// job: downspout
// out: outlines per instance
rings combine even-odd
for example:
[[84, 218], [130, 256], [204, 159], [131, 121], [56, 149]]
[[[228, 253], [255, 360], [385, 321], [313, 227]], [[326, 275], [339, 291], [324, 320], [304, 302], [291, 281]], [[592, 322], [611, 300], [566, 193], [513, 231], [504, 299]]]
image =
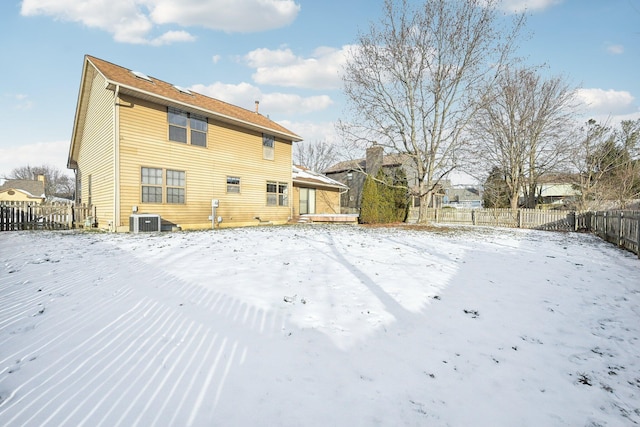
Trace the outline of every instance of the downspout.
[[119, 95], [120, 87], [118, 84], [115, 90], [114, 107], [114, 153], [114, 202], [113, 223], [111, 231], [117, 231], [120, 224], [120, 188], [119, 159], [119, 144], [120, 140], [119, 131]]

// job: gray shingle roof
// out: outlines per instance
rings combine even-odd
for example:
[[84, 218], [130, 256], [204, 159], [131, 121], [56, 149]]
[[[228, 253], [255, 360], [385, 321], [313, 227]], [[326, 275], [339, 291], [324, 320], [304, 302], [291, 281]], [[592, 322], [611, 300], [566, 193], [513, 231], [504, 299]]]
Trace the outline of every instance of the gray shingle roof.
[[4, 184], [0, 186], [0, 191], [12, 189], [17, 190], [21, 190], [27, 193], [31, 196], [36, 197], [44, 197], [45, 191], [44, 182], [37, 180], [7, 179]]

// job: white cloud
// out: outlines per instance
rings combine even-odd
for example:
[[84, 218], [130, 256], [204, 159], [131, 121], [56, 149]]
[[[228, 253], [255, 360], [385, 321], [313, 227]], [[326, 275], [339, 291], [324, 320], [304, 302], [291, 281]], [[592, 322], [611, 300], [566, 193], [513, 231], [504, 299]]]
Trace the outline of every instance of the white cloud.
[[13, 96], [15, 103], [13, 108], [17, 110], [30, 110], [34, 105], [33, 101], [30, 100], [28, 95], [24, 94], [17, 94]]
[[241, 83], [236, 85], [230, 84], [226, 84], [219, 82], [208, 85], [196, 84], [188, 88], [194, 91], [228, 103], [248, 109], [253, 109], [255, 101], [261, 99], [262, 95], [260, 89], [248, 83]]
[[220, 55], [213, 55], [212, 57], [212, 61], [215, 65], [216, 64], [220, 61], [221, 57]]
[[292, 0], [212, 0], [204, 1], [200, 0], [148, 0], [146, 3], [151, 11], [150, 16], [155, 23], [162, 24], [177, 24], [183, 26], [199, 26], [211, 29], [229, 32], [240, 32], [244, 33], [257, 32], [278, 28], [288, 25], [293, 22], [301, 7]]
[[302, 137], [305, 142], [310, 142], [325, 141], [330, 143], [337, 144], [340, 140], [335, 128], [334, 122], [309, 122], [283, 121], [279, 123]]
[[544, 10], [557, 4], [559, 4], [564, 0], [501, 0], [501, 9], [514, 13], [518, 13], [526, 11], [531, 12]]
[[319, 89], [338, 89], [341, 85], [341, 78], [342, 68], [345, 63], [349, 46], [345, 46], [341, 49], [323, 47], [319, 48], [308, 58], [297, 56], [289, 49], [272, 50], [268, 49], [257, 49], [247, 54], [244, 58], [249, 67], [257, 68], [252, 77], [256, 83], [292, 87]]
[[576, 93], [578, 100], [584, 104], [589, 113], [601, 115], [617, 115], [633, 113], [638, 108], [634, 103], [634, 97], [627, 91], [604, 90], [602, 89], [592, 88], [590, 89], [578, 89]]
[[112, 33], [114, 40], [125, 43], [159, 45], [177, 42], [191, 42], [196, 38], [186, 31], [167, 31], [155, 38], [151, 34], [161, 25], [178, 25], [184, 27], [197, 26], [229, 32], [257, 32], [289, 25], [296, 17], [301, 7], [292, 0], [211, 0], [127, 0], [23, 0], [21, 10], [23, 16], [44, 15], [66, 21], [78, 22], [88, 27], [100, 29]]
[[265, 112], [268, 113], [271, 111], [286, 115], [303, 114], [321, 111], [325, 110], [331, 106], [333, 102], [329, 96], [323, 95], [307, 97], [303, 97], [295, 94], [271, 93], [264, 95], [260, 105], [266, 108]]
[[608, 45], [607, 47], [607, 51], [610, 53], [615, 55], [624, 53], [624, 47], [621, 45]]
[[289, 49], [285, 49], [273, 50], [264, 48], [260, 48], [250, 52], [244, 58], [247, 64], [248, 65], [253, 68], [257, 68], [279, 66], [286, 66], [298, 63], [301, 60]]
[[326, 109], [334, 103], [329, 96], [325, 95], [308, 97], [304, 97], [294, 94], [272, 93], [263, 93], [259, 88], [248, 83], [243, 83], [236, 85], [224, 84], [219, 82], [210, 85], [196, 84], [189, 88], [194, 91], [252, 111], [255, 107], [255, 100], [260, 101], [259, 110], [262, 114], [269, 115], [283, 115], [302, 114], [321, 111]]
[[170, 44], [176, 42], [190, 42], [196, 39], [193, 35], [185, 31], [169, 31], [158, 37], [152, 40], [151, 40], [150, 44], [157, 46]]
[[70, 141], [54, 141], [52, 142], [41, 142], [30, 144], [5, 147], [0, 147], [0, 177], [6, 177], [13, 169], [28, 165], [32, 166], [49, 165], [69, 174], [72, 174], [66, 167]]

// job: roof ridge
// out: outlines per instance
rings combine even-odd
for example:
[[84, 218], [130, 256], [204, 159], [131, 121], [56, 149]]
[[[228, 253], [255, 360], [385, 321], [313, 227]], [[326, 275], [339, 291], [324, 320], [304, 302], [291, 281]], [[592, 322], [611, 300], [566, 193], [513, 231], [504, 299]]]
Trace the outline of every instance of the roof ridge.
[[[191, 94], [186, 94], [178, 90], [175, 84], [169, 82], [145, 73], [152, 80], [145, 83], [155, 85], [154, 89], [140, 85], [143, 79], [135, 76], [132, 69], [92, 55], [85, 54], [85, 60], [90, 62], [107, 80], [127, 87], [133, 90], [148, 92], [152, 95], [170, 100], [179, 104], [185, 104], [200, 110], [204, 110], [216, 115], [273, 131], [291, 137], [293, 141], [302, 140], [301, 137], [263, 114], [235, 104], [212, 97], [190, 89]], [[167, 91], [169, 87], [177, 89], [175, 94]], [[115, 74], [129, 73], [132, 80], [127, 82], [129, 76]], [[184, 97], [192, 97], [190, 99]]]

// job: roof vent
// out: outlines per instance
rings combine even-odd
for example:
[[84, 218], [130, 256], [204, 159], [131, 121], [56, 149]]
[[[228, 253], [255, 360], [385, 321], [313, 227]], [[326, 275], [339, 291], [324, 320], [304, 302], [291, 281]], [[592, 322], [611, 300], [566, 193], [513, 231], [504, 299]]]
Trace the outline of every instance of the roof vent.
[[183, 87], [177, 85], [173, 85], [174, 88], [180, 92], [185, 94], [192, 95], [192, 92], [189, 90]]
[[136, 77], [147, 81], [152, 82], [151, 78], [144, 73], [143, 73], [139, 71], [131, 71], [132, 74]]

